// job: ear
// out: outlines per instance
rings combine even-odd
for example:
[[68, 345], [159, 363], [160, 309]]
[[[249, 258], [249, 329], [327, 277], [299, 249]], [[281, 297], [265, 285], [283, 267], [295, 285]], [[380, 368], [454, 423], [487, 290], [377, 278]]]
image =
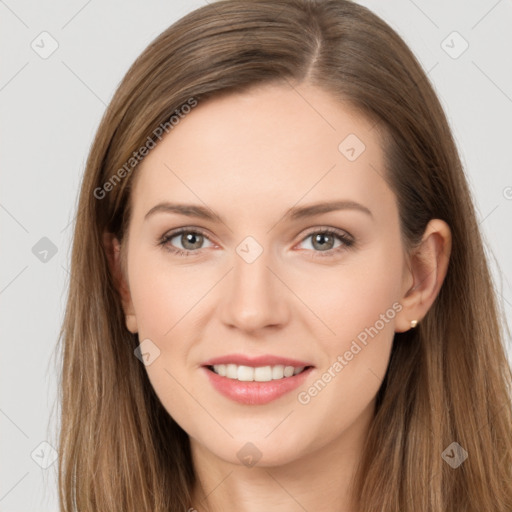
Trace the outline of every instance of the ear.
[[447, 223], [439, 219], [432, 219], [428, 224], [418, 246], [414, 248], [408, 258], [407, 267], [404, 274], [401, 303], [402, 309], [396, 317], [395, 332], [403, 332], [412, 328], [411, 321], [415, 320], [419, 323], [424, 317], [433, 303], [439, 292], [447, 272], [452, 242], [451, 231]]
[[110, 270], [112, 276], [117, 290], [121, 298], [123, 310], [125, 314], [125, 321], [127, 329], [134, 334], [138, 332], [137, 322], [126, 277], [121, 263], [121, 245], [119, 241], [113, 233], [104, 232], [103, 237], [103, 243], [106, 253]]

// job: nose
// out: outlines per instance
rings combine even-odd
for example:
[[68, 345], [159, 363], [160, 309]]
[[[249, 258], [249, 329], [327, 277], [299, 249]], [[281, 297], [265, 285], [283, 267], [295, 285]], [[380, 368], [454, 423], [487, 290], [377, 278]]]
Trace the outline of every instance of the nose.
[[234, 259], [234, 268], [227, 277], [221, 307], [221, 314], [224, 324], [231, 328], [236, 328], [248, 332], [255, 332], [269, 327], [278, 328], [286, 324], [289, 318], [289, 306], [287, 302], [289, 293], [275, 270], [271, 268], [267, 250], [263, 252], [254, 262], [249, 263], [236, 253]]

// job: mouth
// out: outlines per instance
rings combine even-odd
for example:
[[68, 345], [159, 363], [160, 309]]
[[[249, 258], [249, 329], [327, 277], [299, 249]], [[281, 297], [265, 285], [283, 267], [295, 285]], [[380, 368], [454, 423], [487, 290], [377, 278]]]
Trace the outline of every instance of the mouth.
[[246, 405], [263, 405], [286, 395], [304, 383], [315, 367], [307, 362], [278, 356], [266, 356], [250, 357], [240, 354], [233, 354], [208, 360], [201, 366], [211, 387], [228, 399]]
[[207, 369], [221, 377], [242, 382], [262, 382], [277, 381], [289, 378], [298, 375], [313, 367], [311, 366], [298, 366], [276, 365], [257, 366], [257, 367], [243, 365], [229, 364], [216, 364], [214, 365], [206, 365]]

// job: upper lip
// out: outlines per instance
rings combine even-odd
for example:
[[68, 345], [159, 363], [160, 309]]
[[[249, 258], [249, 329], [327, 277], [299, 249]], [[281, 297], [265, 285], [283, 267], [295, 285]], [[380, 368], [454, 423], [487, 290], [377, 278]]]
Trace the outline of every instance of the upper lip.
[[203, 363], [203, 366], [210, 366], [222, 364], [233, 364], [253, 367], [270, 366], [280, 365], [287, 366], [300, 367], [313, 366], [311, 363], [290, 358], [273, 355], [250, 356], [242, 354], [229, 354], [222, 356], [216, 357], [208, 360]]

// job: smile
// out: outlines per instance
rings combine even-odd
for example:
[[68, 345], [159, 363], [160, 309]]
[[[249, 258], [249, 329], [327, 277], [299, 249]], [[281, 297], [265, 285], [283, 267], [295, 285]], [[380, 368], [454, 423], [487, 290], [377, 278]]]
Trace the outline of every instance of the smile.
[[273, 380], [279, 380], [285, 378], [291, 377], [300, 373], [306, 368], [280, 365], [255, 367], [231, 364], [221, 364], [210, 367], [217, 375], [230, 379], [247, 382], [253, 381], [260, 382], [267, 382]]
[[201, 369], [206, 376], [208, 384], [219, 393], [230, 400], [247, 405], [263, 405], [279, 398], [301, 385], [316, 367], [307, 359], [296, 359], [277, 354], [253, 355], [232, 353], [218, 356], [202, 362]]

